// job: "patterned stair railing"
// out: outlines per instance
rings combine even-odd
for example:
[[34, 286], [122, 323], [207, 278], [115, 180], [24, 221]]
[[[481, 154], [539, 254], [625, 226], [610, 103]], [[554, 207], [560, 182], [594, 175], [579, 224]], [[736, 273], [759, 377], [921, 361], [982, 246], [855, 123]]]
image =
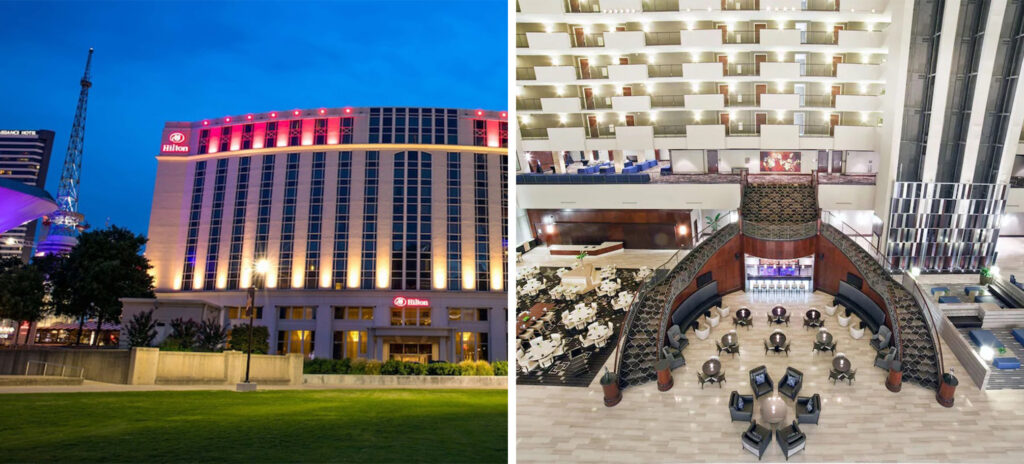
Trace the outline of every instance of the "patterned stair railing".
[[817, 235], [817, 221], [813, 221], [804, 223], [768, 223], [754, 222], [749, 220], [744, 223], [743, 235], [758, 239], [772, 241], [786, 241], [806, 239]]
[[[919, 284], [913, 275], [907, 275], [912, 281], [910, 285], [904, 285], [904, 287], [910, 287], [912, 296], [916, 299], [921, 310], [927, 317], [925, 318], [931, 329], [928, 332], [931, 337], [932, 343], [936, 347], [937, 365], [937, 382], [942, 383], [942, 375], [945, 371], [944, 360], [939, 333], [939, 327], [936, 315], [932, 313], [931, 309], [921, 303], [927, 300]], [[908, 282], [905, 277], [904, 282]]]
[[[685, 256], [697, 249], [705, 241], [713, 235], [712, 231], [718, 228], [723, 221], [736, 221], [734, 215], [721, 216], [714, 224], [709, 225], [695, 234], [694, 248], [690, 250], [680, 249], [661, 265], [654, 270], [652, 277], [642, 284], [634, 295], [620, 329], [614, 363], [616, 374], [621, 371], [621, 356], [627, 342], [629, 329], [633, 325], [635, 317], [641, 304], [653, 289], [665, 281], [668, 277], [683, 260]], [[729, 227], [732, 223], [728, 223], [725, 227]], [[660, 353], [660, 343], [658, 349]]]

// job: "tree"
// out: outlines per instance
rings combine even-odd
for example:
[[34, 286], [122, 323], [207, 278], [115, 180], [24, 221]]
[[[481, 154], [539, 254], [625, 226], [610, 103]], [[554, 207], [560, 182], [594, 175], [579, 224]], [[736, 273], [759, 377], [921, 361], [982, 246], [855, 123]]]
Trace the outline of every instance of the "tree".
[[[16, 266], [6, 260], [0, 266], [0, 318], [10, 319], [19, 323], [26, 322], [35, 322], [41, 319], [46, 313], [48, 308], [45, 299], [46, 294], [44, 273], [37, 267], [31, 264], [22, 264], [19, 259]], [[14, 342], [17, 346], [20, 329], [15, 334]], [[26, 333], [26, 344], [29, 337]]]
[[151, 345], [156, 336], [156, 322], [153, 318], [153, 310], [141, 312], [134, 315], [130, 321], [124, 325], [128, 341], [129, 346], [134, 347], [147, 347]]
[[[242, 351], [243, 353], [248, 352], [249, 328], [249, 323], [236, 326], [231, 329], [228, 345], [228, 349], [233, 350]], [[253, 354], [266, 354], [269, 350], [269, 332], [267, 328], [263, 326], [253, 326]]]
[[219, 350], [224, 346], [228, 338], [228, 329], [222, 325], [217, 320], [209, 319], [200, 323], [196, 339], [196, 344], [200, 350], [212, 352]]
[[127, 229], [112, 226], [104, 229], [82, 233], [78, 243], [60, 265], [55, 267], [51, 276], [55, 309], [58, 314], [76, 318], [79, 322], [79, 341], [86, 319], [96, 318], [97, 330], [101, 330], [103, 322], [119, 321], [122, 309], [120, 298], [131, 297], [138, 298], [153, 297], [153, 281], [148, 272], [151, 266], [141, 251], [147, 240], [144, 236], [135, 234]]

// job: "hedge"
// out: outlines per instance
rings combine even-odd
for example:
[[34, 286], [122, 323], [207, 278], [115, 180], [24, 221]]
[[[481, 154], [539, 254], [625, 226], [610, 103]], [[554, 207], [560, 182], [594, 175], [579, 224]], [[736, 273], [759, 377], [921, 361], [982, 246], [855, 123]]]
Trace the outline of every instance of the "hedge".
[[394, 360], [382, 362], [358, 358], [354, 360], [346, 359], [337, 360], [331, 359], [316, 358], [305, 362], [303, 368], [303, 374], [340, 374], [363, 375], [425, 375], [448, 376], [505, 376], [508, 372], [508, 361], [498, 361], [492, 364], [485, 361], [464, 361], [457, 364], [442, 362], [424, 364]]

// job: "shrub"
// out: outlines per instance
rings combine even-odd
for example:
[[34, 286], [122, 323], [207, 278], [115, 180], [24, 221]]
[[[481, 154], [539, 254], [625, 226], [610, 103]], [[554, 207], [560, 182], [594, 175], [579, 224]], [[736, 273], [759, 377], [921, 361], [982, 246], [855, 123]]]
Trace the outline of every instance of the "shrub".
[[395, 360], [388, 360], [382, 364], [381, 369], [381, 375], [408, 375], [408, 371], [405, 363], [401, 361]]
[[196, 345], [197, 337], [199, 330], [199, 324], [192, 319], [184, 320], [181, 318], [175, 318], [170, 323], [171, 331], [170, 338], [177, 339], [181, 347], [190, 350]]
[[334, 361], [332, 374], [345, 374], [349, 373], [351, 361], [349, 358], [342, 358], [344, 359]]
[[367, 361], [361, 358], [357, 358], [351, 362], [349, 372], [350, 374], [361, 375], [366, 374], [366, 365]]
[[316, 358], [304, 362], [303, 369], [303, 374], [345, 374], [349, 373], [350, 367], [350, 360], [346, 358], [345, 359], [337, 360], [322, 358]]
[[445, 362], [439, 362], [426, 365], [427, 375], [452, 376], [458, 376], [461, 372], [458, 365]]
[[147, 347], [151, 345], [156, 336], [156, 321], [153, 320], [153, 310], [148, 311], [135, 314], [126, 325], [126, 332], [129, 346], [134, 347]]
[[427, 375], [427, 365], [419, 363], [406, 363], [407, 367], [408, 375]]
[[492, 364], [493, 372], [495, 376], [508, 376], [508, 361], [497, 361]]
[[200, 324], [197, 332], [196, 341], [197, 347], [203, 351], [217, 351], [221, 350], [227, 341], [228, 337], [228, 329], [220, 324], [220, 322], [212, 319], [205, 320]]
[[365, 371], [365, 375], [381, 375], [382, 362], [376, 361], [371, 360], [366, 362]]
[[190, 347], [186, 346], [185, 342], [182, 339], [174, 337], [168, 337], [159, 345], [159, 349], [163, 351], [193, 351]]
[[[242, 324], [231, 328], [228, 344], [228, 349], [240, 351], [244, 353], [248, 351], [249, 324]], [[265, 354], [269, 352], [269, 332], [267, 328], [263, 326], [253, 326], [253, 354]]]

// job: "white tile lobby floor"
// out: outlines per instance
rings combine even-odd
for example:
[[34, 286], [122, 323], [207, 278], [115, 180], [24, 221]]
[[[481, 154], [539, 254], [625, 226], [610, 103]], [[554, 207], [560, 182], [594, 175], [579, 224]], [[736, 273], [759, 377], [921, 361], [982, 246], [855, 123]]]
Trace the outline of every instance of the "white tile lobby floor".
[[[1014, 390], [981, 392], [962, 374], [954, 408], [943, 408], [934, 400], [935, 392], [905, 381], [902, 392], [890, 393], [884, 386], [886, 372], [873, 366], [874, 352], [866, 338], [854, 341], [832, 316], [825, 324], [837, 339], [838, 350], [846, 354], [858, 372], [853, 386], [827, 382], [830, 354], [811, 355], [812, 331], [801, 328], [802, 313], [810, 306], [822, 307], [831, 297], [819, 292], [801, 302], [783, 302], [793, 315], [792, 326], [783, 329], [793, 344], [790, 356], [764, 355], [762, 341], [770, 332], [764, 316], [774, 303], [739, 292], [725, 296], [725, 304], [734, 310], [744, 304], [754, 312], [754, 328], [738, 330], [742, 354], [735, 359], [728, 355], [721, 357], [727, 381], [722, 388], [712, 386], [701, 390], [695, 374], [705, 360], [715, 353], [714, 342], [732, 327], [731, 320], [713, 329], [711, 338], [701, 341], [688, 332], [691, 344], [684, 352], [688, 364], [674, 371], [675, 386], [669, 392], [659, 393], [654, 382], [624, 390], [622, 403], [610, 409], [603, 406], [601, 388], [596, 379], [587, 389], [577, 388], [517, 386], [517, 455], [520, 462], [756, 462], [757, 458], [740, 447], [740, 435], [747, 423], [731, 422], [727, 407], [730, 392], [751, 393], [747, 371], [764, 363], [776, 383], [789, 365], [804, 372], [801, 396], [821, 393], [823, 405], [819, 424], [800, 427], [807, 435], [806, 450], [789, 459], [794, 462], [1023, 462], [1024, 457], [1024, 394]], [[781, 451], [774, 439], [762, 461], [784, 461]], [[946, 364], [963, 374], [963, 370], [947, 349]], [[793, 420], [792, 405], [787, 398], [789, 421]]]

